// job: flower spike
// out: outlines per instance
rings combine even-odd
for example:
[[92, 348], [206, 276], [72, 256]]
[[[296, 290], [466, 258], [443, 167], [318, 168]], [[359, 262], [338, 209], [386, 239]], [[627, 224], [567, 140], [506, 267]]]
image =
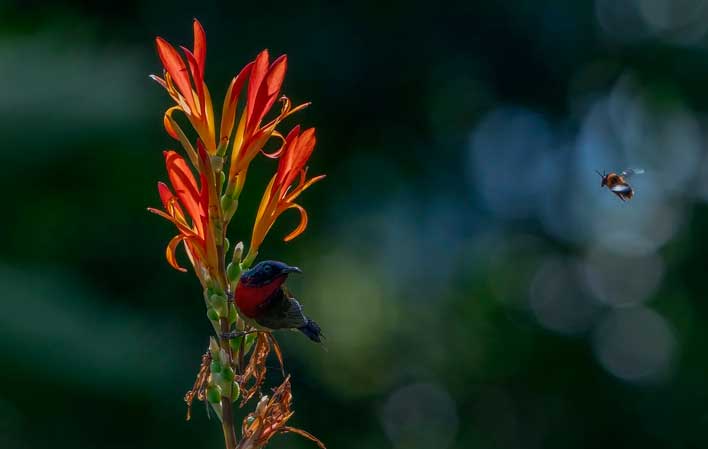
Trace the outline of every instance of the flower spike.
[[[321, 175], [306, 181], [306, 170], [305, 166], [314, 149], [316, 142], [314, 127], [300, 133], [300, 126], [295, 126], [285, 139], [283, 153], [280, 158], [278, 168], [265, 191], [261, 201], [254, 226], [249, 254], [247, 260], [254, 258], [265, 237], [279, 216], [288, 209], [296, 209], [300, 214], [300, 222], [296, 229], [285, 237], [285, 241], [289, 241], [300, 235], [305, 230], [308, 220], [306, 210], [294, 201], [302, 192], [326, 176]], [[297, 184], [292, 185], [297, 178]]]

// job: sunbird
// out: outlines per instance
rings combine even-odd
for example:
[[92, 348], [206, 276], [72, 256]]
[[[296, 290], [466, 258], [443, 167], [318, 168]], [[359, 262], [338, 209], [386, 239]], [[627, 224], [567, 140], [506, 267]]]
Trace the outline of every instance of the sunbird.
[[[247, 323], [257, 329], [265, 331], [287, 329], [298, 330], [315, 342], [320, 343], [323, 336], [320, 326], [304, 314], [302, 306], [283, 284], [290, 273], [303, 273], [298, 267], [290, 266], [282, 262], [269, 260], [260, 262], [250, 269], [241, 274], [234, 296], [235, 303]], [[226, 336], [236, 336], [243, 333], [235, 332]]]

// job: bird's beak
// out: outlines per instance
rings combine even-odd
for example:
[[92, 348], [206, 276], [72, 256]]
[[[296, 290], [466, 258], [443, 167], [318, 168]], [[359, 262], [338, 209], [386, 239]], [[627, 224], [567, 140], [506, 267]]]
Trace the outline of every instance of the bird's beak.
[[290, 273], [294, 272], [297, 273], [302, 273], [302, 270], [299, 268], [294, 266], [290, 266], [282, 270], [286, 273]]

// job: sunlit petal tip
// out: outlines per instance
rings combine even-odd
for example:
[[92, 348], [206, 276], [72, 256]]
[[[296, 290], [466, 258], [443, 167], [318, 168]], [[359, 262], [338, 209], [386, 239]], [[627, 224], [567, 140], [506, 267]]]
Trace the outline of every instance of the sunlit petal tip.
[[309, 180], [305, 185], [307, 187], [311, 186], [313, 184], [322, 180], [328, 176], [325, 174], [321, 174], [323, 175], [319, 175]]
[[161, 85], [163, 88], [167, 89], [167, 84], [164, 79], [156, 75], [152, 74], [148, 76], [154, 81]]
[[193, 23], [194, 47], [194, 54], [199, 66], [202, 77], [203, 78], [206, 55], [206, 35], [203, 27], [198, 19], [194, 18]]

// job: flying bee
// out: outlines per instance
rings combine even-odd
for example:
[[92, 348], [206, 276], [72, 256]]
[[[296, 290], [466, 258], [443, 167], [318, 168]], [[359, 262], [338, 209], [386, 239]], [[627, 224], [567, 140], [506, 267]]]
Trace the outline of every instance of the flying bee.
[[627, 181], [632, 175], [645, 173], [643, 169], [627, 169], [618, 174], [613, 172], [609, 173], [602, 173], [595, 171], [602, 177], [601, 187], [607, 186], [610, 191], [616, 195], [623, 201], [631, 199], [634, 195], [634, 191], [631, 186]]

